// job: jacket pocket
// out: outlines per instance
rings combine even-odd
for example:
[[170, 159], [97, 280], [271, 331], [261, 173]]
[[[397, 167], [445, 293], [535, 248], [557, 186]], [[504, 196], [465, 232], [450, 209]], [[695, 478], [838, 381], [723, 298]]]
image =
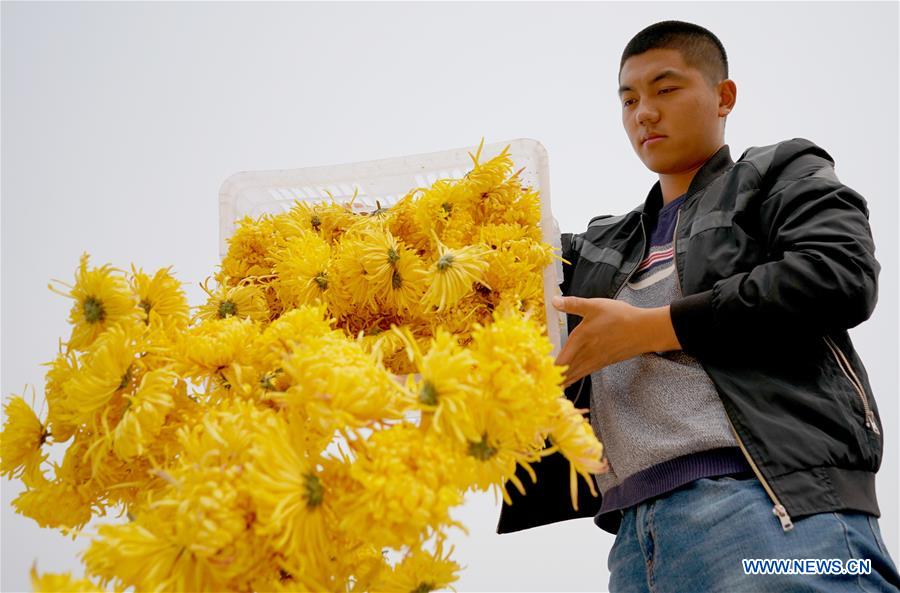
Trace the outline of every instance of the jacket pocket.
[[881, 434], [879, 426], [874, 414], [871, 409], [865, 390], [857, 375], [853, 370], [848, 359], [833, 340], [826, 334], [823, 338], [831, 356], [840, 370], [842, 375], [850, 385], [861, 403], [863, 410], [863, 423], [866, 429], [871, 431], [878, 435]]

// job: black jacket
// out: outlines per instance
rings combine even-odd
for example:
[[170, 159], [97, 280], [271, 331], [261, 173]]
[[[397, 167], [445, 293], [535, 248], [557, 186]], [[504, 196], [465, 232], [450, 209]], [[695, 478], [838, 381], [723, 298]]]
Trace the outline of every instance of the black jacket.
[[[795, 138], [769, 146], [749, 148], [733, 163], [727, 144], [710, 157], [693, 178], [675, 223], [675, 271], [683, 297], [670, 305], [673, 326], [684, 351], [696, 357], [713, 381], [744, 453], [773, 502], [773, 512], [787, 531], [792, 519], [816, 513], [843, 510], [860, 511], [880, 516], [875, 494], [875, 474], [881, 463], [883, 445], [880, 420], [865, 368], [856, 353], [847, 331], [870, 317], [877, 301], [878, 265], [864, 197], [837, 180], [830, 155], [807, 139]], [[645, 256], [647, 232], [663, 202], [658, 181], [642, 204], [622, 216], [595, 216], [582, 234], [562, 234], [564, 266], [563, 295], [612, 298]], [[568, 461], [556, 452], [533, 465], [539, 479], [534, 484], [520, 466], [516, 473], [526, 487], [526, 497], [509, 487], [512, 504], [502, 506], [497, 533], [506, 533], [598, 513], [602, 496], [593, 497], [583, 479], [579, 478], [579, 511], [573, 510], [569, 494]], [[579, 407], [589, 407], [591, 382], [589, 377], [570, 386], [564, 394]], [[610, 533], [617, 533], [621, 516], [614, 512], [597, 524]], [[568, 327], [572, 331], [581, 318], [568, 315]]]

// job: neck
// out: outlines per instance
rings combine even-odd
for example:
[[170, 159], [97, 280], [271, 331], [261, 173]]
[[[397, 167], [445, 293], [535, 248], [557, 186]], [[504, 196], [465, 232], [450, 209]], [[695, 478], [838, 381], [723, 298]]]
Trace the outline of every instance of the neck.
[[687, 192], [694, 177], [710, 157], [718, 151], [722, 144], [718, 144], [720, 145], [705, 157], [687, 170], [676, 173], [668, 174], [659, 174], [660, 188], [662, 194], [663, 206], [668, 204], [682, 195]]
[[688, 171], [676, 174], [660, 174], [660, 187], [663, 199], [663, 206], [668, 204], [685, 193], [686, 193], [695, 174], [702, 164]]

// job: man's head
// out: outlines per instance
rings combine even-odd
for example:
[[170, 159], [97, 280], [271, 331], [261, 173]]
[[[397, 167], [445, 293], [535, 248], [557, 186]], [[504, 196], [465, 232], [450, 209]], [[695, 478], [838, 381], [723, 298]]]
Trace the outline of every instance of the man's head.
[[[619, 76], [619, 93], [624, 128], [635, 151], [648, 168], [660, 174], [677, 174], [695, 167], [704, 161], [724, 143], [725, 116], [733, 109], [736, 97], [736, 84], [728, 78], [727, 57], [723, 46], [716, 36], [703, 27], [679, 21], [664, 21], [645, 28], [628, 43], [621, 58]], [[662, 139], [646, 143], [642, 141], [649, 135], [660, 135]]]

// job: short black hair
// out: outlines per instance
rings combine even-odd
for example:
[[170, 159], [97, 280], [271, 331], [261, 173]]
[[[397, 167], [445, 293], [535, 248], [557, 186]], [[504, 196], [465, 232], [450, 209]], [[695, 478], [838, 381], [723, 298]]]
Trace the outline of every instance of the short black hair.
[[712, 32], [696, 24], [674, 20], [669, 20], [656, 23], [647, 27], [635, 35], [626, 46], [621, 57], [619, 75], [627, 59], [652, 49], [675, 49], [680, 52], [686, 64], [701, 71], [712, 87], [728, 77], [728, 62], [724, 47], [720, 41]]

